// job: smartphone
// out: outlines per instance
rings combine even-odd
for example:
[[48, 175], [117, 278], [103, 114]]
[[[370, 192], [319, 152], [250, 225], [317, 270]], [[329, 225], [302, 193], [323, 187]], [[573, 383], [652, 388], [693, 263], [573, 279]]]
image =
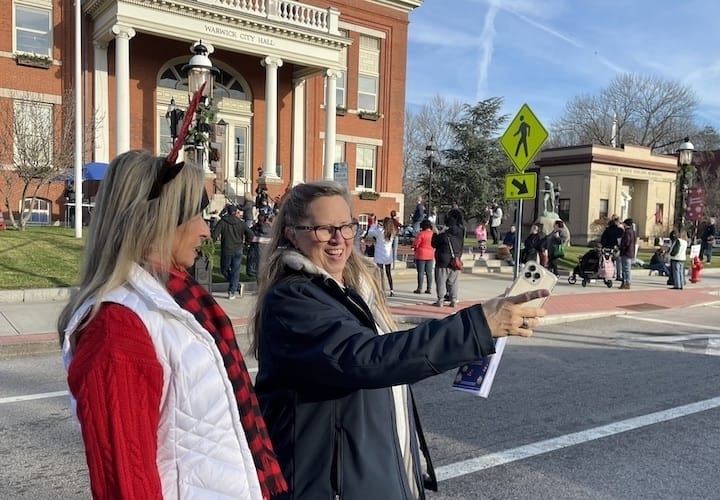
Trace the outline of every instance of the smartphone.
[[[495, 342], [495, 353], [476, 362], [463, 365], [459, 367], [451, 388], [470, 393], [487, 399], [508, 338], [509, 337], [498, 337]], [[546, 289], [552, 290], [557, 282], [557, 277], [536, 262], [528, 262], [520, 272], [517, 277], [504, 295], [509, 296], [520, 294], [531, 290]], [[542, 297], [525, 303], [533, 307], [541, 307], [548, 297]]]
[[[552, 291], [558, 280], [557, 276], [536, 262], [532, 261], [526, 264], [523, 268], [519, 270], [518, 276], [506, 292], [505, 296], [511, 296], [520, 294], [532, 290], [547, 289]], [[526, 302], [526, 305], [533, 307], [541, 307], [544, 303], [547, 297], [543, 297]]]

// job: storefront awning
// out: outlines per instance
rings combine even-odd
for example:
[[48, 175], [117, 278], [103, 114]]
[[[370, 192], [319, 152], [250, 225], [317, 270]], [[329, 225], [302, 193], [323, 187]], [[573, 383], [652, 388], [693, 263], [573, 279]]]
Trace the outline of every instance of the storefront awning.
[[85, 164], [83, 168], [83, 180], [89, 181], [92, 180], [98, 181], [102, 180], [109, 165], [108, 163], [100, 162], [93, 162]]

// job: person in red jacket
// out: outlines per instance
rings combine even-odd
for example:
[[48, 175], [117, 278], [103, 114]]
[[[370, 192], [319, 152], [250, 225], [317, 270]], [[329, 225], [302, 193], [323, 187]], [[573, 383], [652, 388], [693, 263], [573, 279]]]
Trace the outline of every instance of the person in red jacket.
[[412, 244], [414, 251], [414, 261], [417, 273], [417, 287], [414, 293], [419, 295], [422, 291], [423, 286], [423, 277], [425, 277], [427, 285], [424, 293], [431, 294], [432, 286], [431, 286], [433, 274], [434, 254], [434, 249], [432, 246], [432, 236], [436, 231], [432, 223], [427, 218], [420, 223], [420, 232], [415, 238]]

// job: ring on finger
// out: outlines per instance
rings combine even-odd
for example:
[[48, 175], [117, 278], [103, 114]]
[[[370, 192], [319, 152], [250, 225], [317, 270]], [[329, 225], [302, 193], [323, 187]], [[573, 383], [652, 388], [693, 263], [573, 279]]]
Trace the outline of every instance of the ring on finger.
[[526, 329], [529, 328], [529, 322], [527, 317], [523, 317], [522, 323], [520, 327]]

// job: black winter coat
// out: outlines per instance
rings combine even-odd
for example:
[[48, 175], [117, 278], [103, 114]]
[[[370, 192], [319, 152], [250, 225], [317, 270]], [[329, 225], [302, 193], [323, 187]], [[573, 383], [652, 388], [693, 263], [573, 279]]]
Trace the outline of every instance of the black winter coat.
[[604, 231], [601, 237], [601, 244], [603, 248], [608, 248], [612, 249], [617, 247], [621, 238], [622, 238], [624, 232], [623, 228], [617, 225], [618, 224], [611, 223]]
[[221, 239], [221, 253], [233, 253], [243, 249], [244, 244], [252, 241], [254, 234], [246, 224], [234, 214], [225, 214], [218, 222], [213, 229], [212, 234], [213, 240]]
[[521, 260], [524, 263], [532, 260], [536, 260], [538, 253], [542, 248], [542, 245], [544, 236], [540, 233], [529, 234], [524, 243], [524, 247]]
[[443, 233], [434, 234], [431, 241], [431, 245], [435, 248], [435, 259], [436, 267], [441, 268], [450, 268], [450, 263], [452, 256], [448, 242], [452, 243], [452, 248], [455, 256], [461, 257], [463, 252], [465, 231], [463, 226], [457, 225], [450, 225]]
[[[416, 481], [424, 499], [416, 430], [421, 436], [421, 428], [411, 429], [411, 447], [416, 467], [415, 478], [407, 478], [398, 443], [391, 386], [412, 383], [491, 354], [495, 349], [481, 306], [472, 306], [440, 320], [426, 322], [413, 329], [385, 335], [377, 335], [374, 320], [365, 302], [352, 289], [343, 290], [334, 280], [299, 272], [278, 283], [263, 299], [262, 330], [259, 340], [259, 369], [256, 381], [256, 391], [274, 447], [291, 491], [285, 498], [362, 500], [373, 499], [411, 499], [408, 481]], [[408, 411], [411, 426], [419, 424], [412, 404]]]

